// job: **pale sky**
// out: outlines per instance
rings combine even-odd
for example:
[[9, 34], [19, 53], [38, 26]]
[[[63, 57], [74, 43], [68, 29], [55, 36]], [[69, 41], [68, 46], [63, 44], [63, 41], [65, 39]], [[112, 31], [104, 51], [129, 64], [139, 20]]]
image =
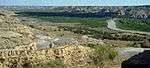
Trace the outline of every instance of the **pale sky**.
[[0, 0], [0, 6], [131, 6], [146, 5], [150, 5], [150, 0]]

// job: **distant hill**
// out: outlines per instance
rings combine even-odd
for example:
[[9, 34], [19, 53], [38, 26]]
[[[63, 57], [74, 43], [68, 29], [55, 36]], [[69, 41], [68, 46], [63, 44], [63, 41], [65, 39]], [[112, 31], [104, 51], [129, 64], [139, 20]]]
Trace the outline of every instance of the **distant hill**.
[[54, 12], [69, 13], [78, 13], [76, 14], [83, 13], [91, 13], [98, 16], [109, 17], [125, 17], [140, 18], [150, 18], [150, 6], [148, 5], [144, 5], [146, 6], [111, 6], [113, 7], [107, 6], [0, 6], [0, 8], [10, 10], [22, 12]]

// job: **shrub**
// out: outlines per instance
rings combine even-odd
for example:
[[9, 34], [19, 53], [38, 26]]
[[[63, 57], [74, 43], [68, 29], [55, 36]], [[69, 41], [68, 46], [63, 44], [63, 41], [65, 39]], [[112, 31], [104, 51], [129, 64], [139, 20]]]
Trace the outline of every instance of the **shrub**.
[[116, 51], [111, 51], [113, 52], [109, 53], [109, 59], [113, 60], [118, 54]]
[[117, 51], [115, 51], [113, 47], [109, 45], [105, 45], [91, 44], [87, 44], [87, 46], [95, 49], [95, 53], [92, 57], [93, 60], [95, 65], [101, 68], [102, 67], [104, 63], [103, 62], [108, 60], [112, 60], [118, 55]]
[[100, 57], [103, 58], [105, 60], [113, 60], [118, 54], [111, 46], [107, 45], [98, 45], [100, 46], [95, 46], [95, 49], [96, 53], [97, 53], [102, 56]]
[[46, 64], [40, 64], [31, 66], [31, 68], [66, 68], [66, 65], [60, 60], [51, 60]]

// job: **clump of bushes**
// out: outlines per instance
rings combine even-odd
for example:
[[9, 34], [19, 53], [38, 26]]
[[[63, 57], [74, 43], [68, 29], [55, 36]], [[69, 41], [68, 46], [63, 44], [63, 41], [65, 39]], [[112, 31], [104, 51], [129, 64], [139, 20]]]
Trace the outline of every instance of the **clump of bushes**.
[[106, 59], [110, 60], [108, 59], [113, 60], [118, 54], [114, 49], [113, 47], [109, 45], [105, 45], [93, 44], [88, 44], [88, 46], [94, 48], [97, 54], [98, 54], [103, 57], [100, 58]]
[[103, 64], [104, 61], [110, 61], [108, 60], [113, 61], [116, 56], [118, 55], [117, 51], [115, 51], [115, 50], [112, 46], [108, 45], [104, 45], [94, 44], [88, 44], [87, 46], [95, 49], [95, 53], [92, 57], [93, 61], [94, 59], [94, 64], [97, 66], [103, 66], [104, 62]]

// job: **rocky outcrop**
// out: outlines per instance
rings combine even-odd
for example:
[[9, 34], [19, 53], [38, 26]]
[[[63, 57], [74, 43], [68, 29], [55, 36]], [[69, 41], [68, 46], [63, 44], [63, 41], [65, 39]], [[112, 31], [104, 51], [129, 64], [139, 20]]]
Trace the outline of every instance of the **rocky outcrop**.
[[78, 46], [73, 46], [65, 45], [67, 46], [63, 46], [51, 49], [47, 49], [33, 50], [24, 50], [6, 51], [0, 52], [0, 63], [2, 68], [6, 67], [13, 68], [23, 68], [21, 67], [25, 65], [23, 64], [35, 64], [46, 63], [50, 61], [51, 60], [59, 59], [63, 60], [64, 63], [67, 64], [72, 67], [84, 67], [88, 65], [88, 63], [92, 62], [91, 58], [90, 57], [94, 51], [95, 50], [88, 47]]
[[53, 38], [51, 42], [54, 44], [50, 46], [53, 47], [54, 47], [66, 45], [77, 45], [78, 43], [79, 42], [72, 38], [59, 37], [55, 37], [54, 40]]
[[115, 7], [110, 7], [104, 6], [106, 7], [92, 6], [83, 6], [85, 7], [79, 6], [72, 6], [68, 7], [56, 7], [52, 9], [60, 9], [61, 12], [65, 12], [78, 13], [93, 13], [92, 16], [103, 17], [121, 17], [119, 16], [125, 17], [140, 18], [150, 18], [150, 15], [149, 10], [150, 10], [149, 6], [140, 6], [130, 7], [132, 6], [128, 7], [121, 6]]
[[[34, 40], [32, 35], [33, 35], [28, 28], [29, 27], [24, 26], [20, 21], [18, 18], [12, 16], [10, 16], [14, 14], [13, 12], [4, 10], [1, 10], [0, 13], [1, 14], [0, 17], [0, 49], [15, 49], [19, 47], [19, 49], [24, 48], [26, 47], [24, 46], [28, 47], [28, 44], [29, 45], [34, 43]], [[35, 45], [36, 44], [32, 45], [35, 46]], [[30, 45], [29, 47], [30, 48]]]

